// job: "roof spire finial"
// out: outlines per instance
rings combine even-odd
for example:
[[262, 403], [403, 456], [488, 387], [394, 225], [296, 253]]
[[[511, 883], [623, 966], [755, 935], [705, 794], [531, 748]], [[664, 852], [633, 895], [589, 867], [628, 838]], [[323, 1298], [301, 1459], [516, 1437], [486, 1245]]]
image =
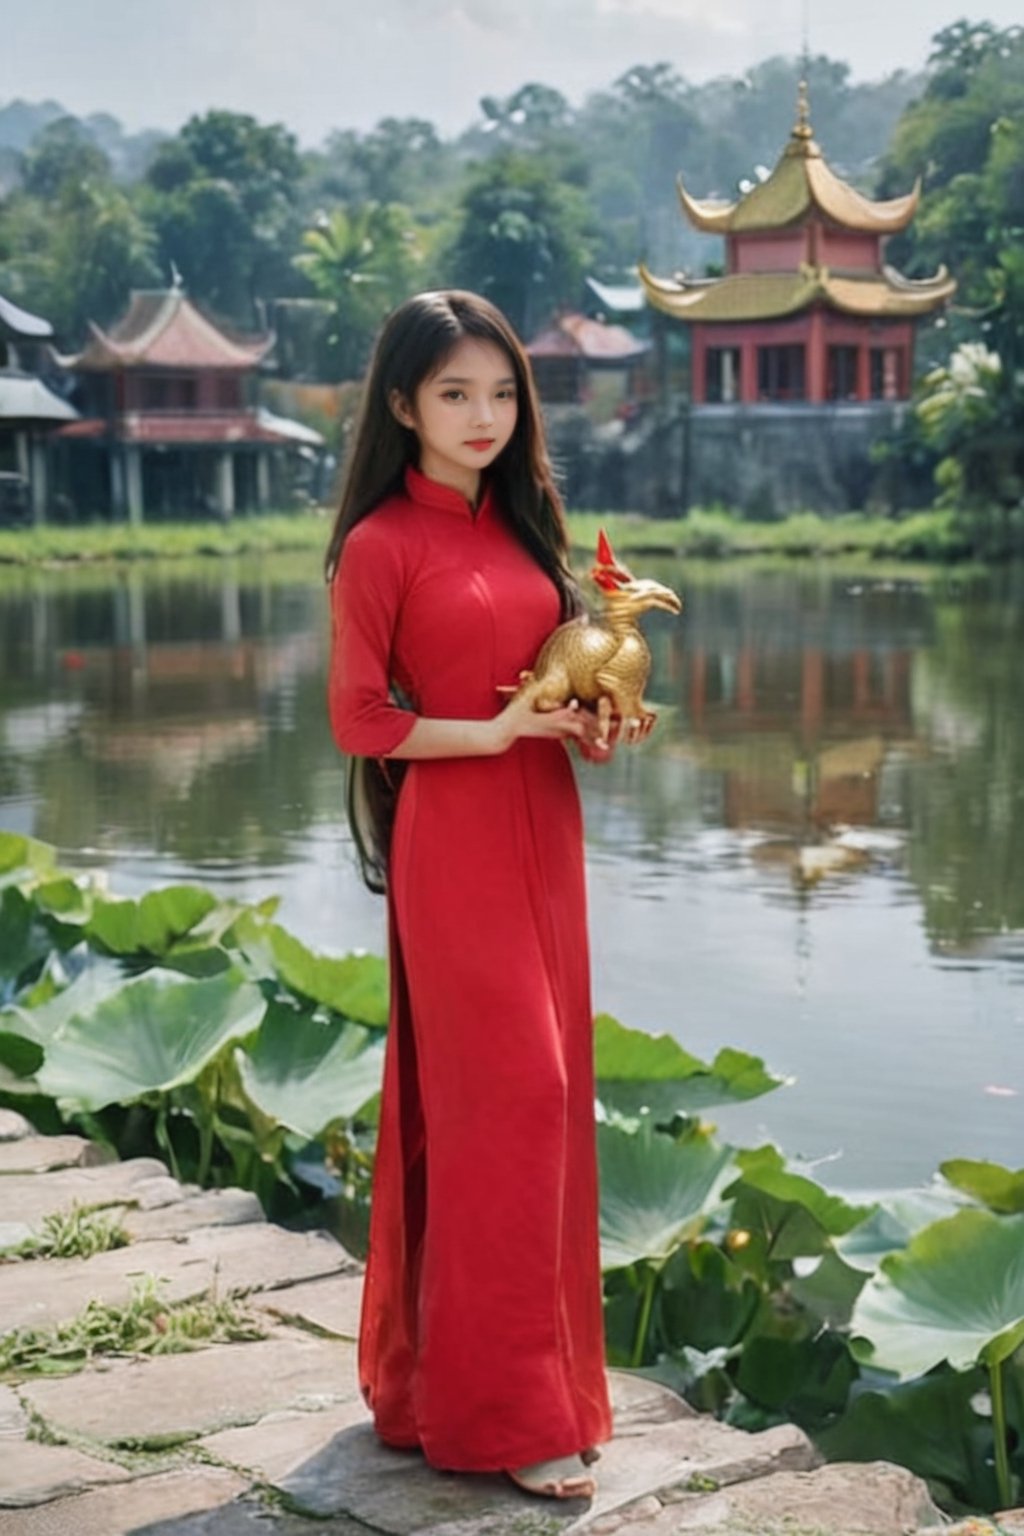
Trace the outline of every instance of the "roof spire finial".
[[170, 262], [171, 275], [172, 281], [171, 286], [173, 292], [184, 291], [184, 282], [176, 263], [172, 258]]
[[798, 86], [797, 109], [797, 117], [792, 133], [795, 140], [808, 141], [813, 140], [813, 132], [810, 122], [808, 83], [810, 60], [809, 35], [809, 14], [810, 0], [803, 0], [802, 9], [802, 40], [800, 78]]

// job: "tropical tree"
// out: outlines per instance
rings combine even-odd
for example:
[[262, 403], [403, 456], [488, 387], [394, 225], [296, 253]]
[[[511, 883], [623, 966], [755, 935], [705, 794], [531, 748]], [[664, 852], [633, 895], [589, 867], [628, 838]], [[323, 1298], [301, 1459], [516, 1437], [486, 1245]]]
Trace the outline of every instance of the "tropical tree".
[[554, 182], [535, 159], [504, 151], [482, 166], [471, 179], [460, 203], [460, 224], [449, 259], [455, 282], [486, 294], [506, 313], [521, 334], [528, 335], [558, 304], [577, 303], [591, 245], [591, 222], [585, 196], [578, 187]]
[[953, 346], [952, 357], [926, 375], [917, 416], [925, 441], [939, 453], [937, 475], [940, 499], [959, 508], [977, 543], [993, 554], [1020, 537], [1015, 510], [1024, 504], [1024, 264], [1020, 251], [1024, 228], [1024, 29], [960, 22], [936, 34], [926, 89], [901, 117], [882, 172], [880, 190], [884, 195], [906, 186], [915, 174], [923, 176], [925, 196], [919, 217], [891, 248], [892, 258], [911, 273], [932, 270], [941, 262], [950, 264], [960, 284], [948, 326], [925, 334], [923, 353], [935, 365]]
[[159, 146], [147, 173], [143, 210], [155, 231], [160, 265], [166, 272], [174, 262], [194, 296], [244, 325], [253, 322], [258, 301], [294, 293], [299, 285], [291, 259], [299, 243], [301, 224], [298, 199], [303, 167], [294, 136], [279, 124], [263, 125], [250, 115], [215, 110], [189, 120], [176, 138]]
[[301, 253], [294, 260], [319, 295], [332, 305], [332, 323], [328, 338], [330, 364], [340, 378], [354, 378], [363, 370], [373, 335], [385, 314], [415, 286], [415, 276], [424, 251], [411, 215], [401, 205], [371, 203], [337, 208], [303, 236]]

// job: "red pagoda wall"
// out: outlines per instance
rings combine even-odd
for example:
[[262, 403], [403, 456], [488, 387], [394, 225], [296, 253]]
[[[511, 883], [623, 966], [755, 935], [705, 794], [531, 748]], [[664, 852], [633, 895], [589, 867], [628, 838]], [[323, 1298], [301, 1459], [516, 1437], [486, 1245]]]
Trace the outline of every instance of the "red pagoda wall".
[[736, 403], [755, 404], [765, 401], [758, 387], [758, 348], [804, 347], [804, 386], [803, 395], [767, 395], [767, 399], [802, 399], [811, 404], [829, 403], [829, 349], [833, 347], [853, 348], [855, 355], [849, 387], [832, 400], [904, 399], [909, 395], [914, 330], [912, 321], [889, 322], [841, 314], [818, 307], [788, 319], [720, 324], [694, 324], [692, 332], [692, 372], [694, 404], [707, 403], [707, 355], [709, 348], [731, 348], [739, 352], [739, 390]]

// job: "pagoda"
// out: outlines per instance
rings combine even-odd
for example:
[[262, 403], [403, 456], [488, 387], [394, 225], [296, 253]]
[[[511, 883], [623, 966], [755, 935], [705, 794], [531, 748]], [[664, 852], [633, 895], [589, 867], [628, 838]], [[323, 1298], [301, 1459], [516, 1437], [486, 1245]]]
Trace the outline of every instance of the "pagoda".
[[662, 279], [639, 267], [649, 304], [691, 330], [691, 400], [694, 406], [897, 402], [911, 393], [915, 323], [941, 306], [957, 287], [945, 268], [922, 280], [907, 279], [883, 261], [884, 240], [907, 227], [918, 209], [920, 182], [905, 196], [874, 202], [838, 177], [829, 167], [811, 131], [806, 83], [801, 81], [796, 124], [773, 172], [734, 203], [696, 199], [679, 180], [678, 192], [684, 214], [696, 229], [725, 238], [725, 274], [719, 277]]
[[106, 502], [115, 514], [140, 523], [148, 509], [164, 515], [211, 513], [227, 518], [237, 510], [262, 509], [270, 500], [274, 450], [322, 448], [322, 436], [301, 424], [269, 413], [255, 402], [256, 371], [274, 344], [274, 335], [235, 337], [213, 322], [189, 299], [176, 273], [170, 289], [132, 292], [126, 314], [108, 331], [90, 322], [90, 336], [81, 352], [57, 360], [78, 377], [84, 417], [59, 430], [70, 451], [94, 450], [91, 461], [79, 462], [74, 476], [92, 504]]

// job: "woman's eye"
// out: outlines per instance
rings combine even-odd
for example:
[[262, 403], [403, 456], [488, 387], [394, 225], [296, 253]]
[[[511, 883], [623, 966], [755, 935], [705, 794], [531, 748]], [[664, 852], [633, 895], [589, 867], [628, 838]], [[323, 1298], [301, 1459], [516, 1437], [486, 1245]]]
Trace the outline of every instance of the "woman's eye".
[[456, 389], [451, 389], [444, 392], [442, 398], [451, 400], [460, 399], [463, 397], [463, 391]]

